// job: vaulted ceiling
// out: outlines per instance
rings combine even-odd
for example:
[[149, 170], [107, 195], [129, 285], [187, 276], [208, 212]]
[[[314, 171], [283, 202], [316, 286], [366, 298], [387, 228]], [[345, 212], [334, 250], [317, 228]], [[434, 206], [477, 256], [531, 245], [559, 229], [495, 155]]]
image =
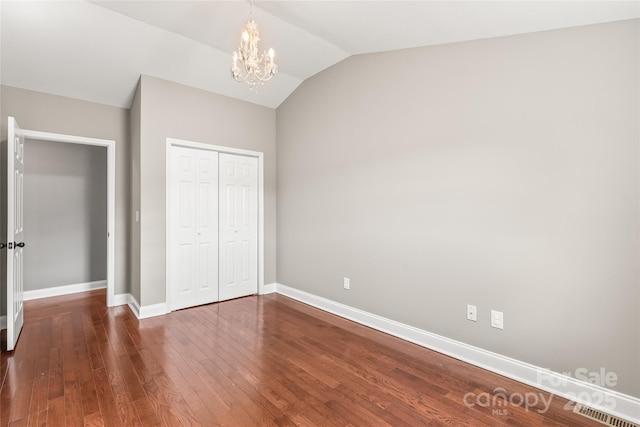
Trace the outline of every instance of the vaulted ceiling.
[[139, 76], [146, 74], [258, 104], [275, 108], [306, 79], [352, 55], [502, 36], [636, 18], [640, 18], [640, 1], [284, 1], [255, 1], [253, 14], [261, 34], [261, 49], [275, 48], [279, 73], [256, 93], [249, 91], [247, 85], [234, 82], [229, 75], [230, 54], [238, 45], [241, 28], [249, 15], [250, 7], [248, 1], [13, 1], [1, 0], [0, 5], [0, 82], [6, 85], [128, 108]]

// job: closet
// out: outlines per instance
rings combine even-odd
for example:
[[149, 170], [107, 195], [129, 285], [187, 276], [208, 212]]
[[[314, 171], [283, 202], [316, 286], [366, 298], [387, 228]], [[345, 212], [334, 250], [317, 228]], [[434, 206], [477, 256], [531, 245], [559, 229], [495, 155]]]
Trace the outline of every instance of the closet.
[[201, 149], [173, 146], [170, 152], [170, 253], [170, 274], [168, 280], [171, 310], [226, 300], [257, 293], [258, 283], [258, 159], [254, 157]]

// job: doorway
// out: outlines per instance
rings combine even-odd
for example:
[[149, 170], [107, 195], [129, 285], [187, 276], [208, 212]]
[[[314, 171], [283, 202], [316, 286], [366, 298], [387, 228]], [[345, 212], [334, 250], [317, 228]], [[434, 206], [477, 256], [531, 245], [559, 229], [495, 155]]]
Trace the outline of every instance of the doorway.
[[61, 295], [102, 288], [106, 288], [107, 241], [106, 148], [82, 144], [65, 144], [41, 140], [26, 139], [24, 144], [25, 160], [23, 197], [25, 240], [29, 245], [25, 248], [23, 289], [25, 300]]
[[[107, 225], [106, 229], [107, 237], [107, 263], [106, 267], [107, 287], [107, 306], [111, 307], [115, 305], [115, 285], [114, 281], [115, 275], [115, 158], [115, 141], [85, 137], [52, 133], [23, 129], [22, 134], [26, 140], [34, 140], [70, 144], [77, 144], [89, 146], [106, 147], [107, 155], [106, 153], [107, 194], [106, 207]], [[28, 158], [24, 160], [28, 163]]]

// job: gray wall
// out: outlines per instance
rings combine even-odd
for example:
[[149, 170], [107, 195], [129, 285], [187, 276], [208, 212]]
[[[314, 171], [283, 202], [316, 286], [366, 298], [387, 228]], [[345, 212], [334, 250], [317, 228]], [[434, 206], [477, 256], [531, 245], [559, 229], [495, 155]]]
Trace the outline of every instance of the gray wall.
[[[10, 87], [1, 86], [2, 96], [0, 100], [0, 134], [6, 139], [8, 116], [15, 116], [20, 126], [25, 129], [113, 140], [116, 140], [116, 178], [115, 201], [115, 235], [116, 239], [115, 258], [115, 294], [129, 293], [129, 227], [128, 216], [130, 200], [129, 129], [129, 110], [68, 98]], [[0, 285], [4, 289], [4, 281]]]
[[[277, 282], [542, 367], [566, 373], [581, 367], [597, 372], [601, 366], [619, 375], [617, 390], [640, 398], [639, 155], [639, 21], [635, 20], [593, 26], [352, 57], [304, 82], [277, 110], [277, 240]], [[504, 311], [504, 331], [489, 327], [490, 309]], [[465, 320], [465, 304], [478, 305], [478, 323]], [[342, 277], [351, 278], [351, 291], [342, 290]]]
[[24, 290], [32, 290], [97, 281], [107, 279], [107, 187], [106, 148], [35, 140], [25, 140], [24, 204], [25, 243]]
[[[275, 282], [276, 206], [275, 110], [151, 77], [142, 75], [140, 85], [141, 107], [139, 185], [136, 189], [137, 177], [132, 178], [132, 194], [140, 194], [140, 305], [145, 306], [165, 302], [166, 268], [166, 227], [166, 137], [264, 152], [265, 222], [265, 284]], [[135, 252], [131, 263], [138, 262]]]

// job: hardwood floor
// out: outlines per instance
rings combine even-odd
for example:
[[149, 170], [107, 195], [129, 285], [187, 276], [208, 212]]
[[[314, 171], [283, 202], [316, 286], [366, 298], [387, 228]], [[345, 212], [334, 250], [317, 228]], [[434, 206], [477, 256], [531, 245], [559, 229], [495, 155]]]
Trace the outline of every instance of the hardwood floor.
[[[138, 321], [127, 307], [106, 308], [104, 290], [25, 302], [25, 326], [15, 351], [0, 355], [0, 426], [8, 426], [262, 426], [404, 426], [431, 425], [600, 426], [564, 408], [567, 401], [475, 367], [277, 295], [250, 297], [179, 311], [169, 315]], [[542, 402], [526, 410], [516, 396], [552, 399], [548, 412]], [[489, 407], [484, 403], [501, 387], [513, 403], [497, 398]]]

